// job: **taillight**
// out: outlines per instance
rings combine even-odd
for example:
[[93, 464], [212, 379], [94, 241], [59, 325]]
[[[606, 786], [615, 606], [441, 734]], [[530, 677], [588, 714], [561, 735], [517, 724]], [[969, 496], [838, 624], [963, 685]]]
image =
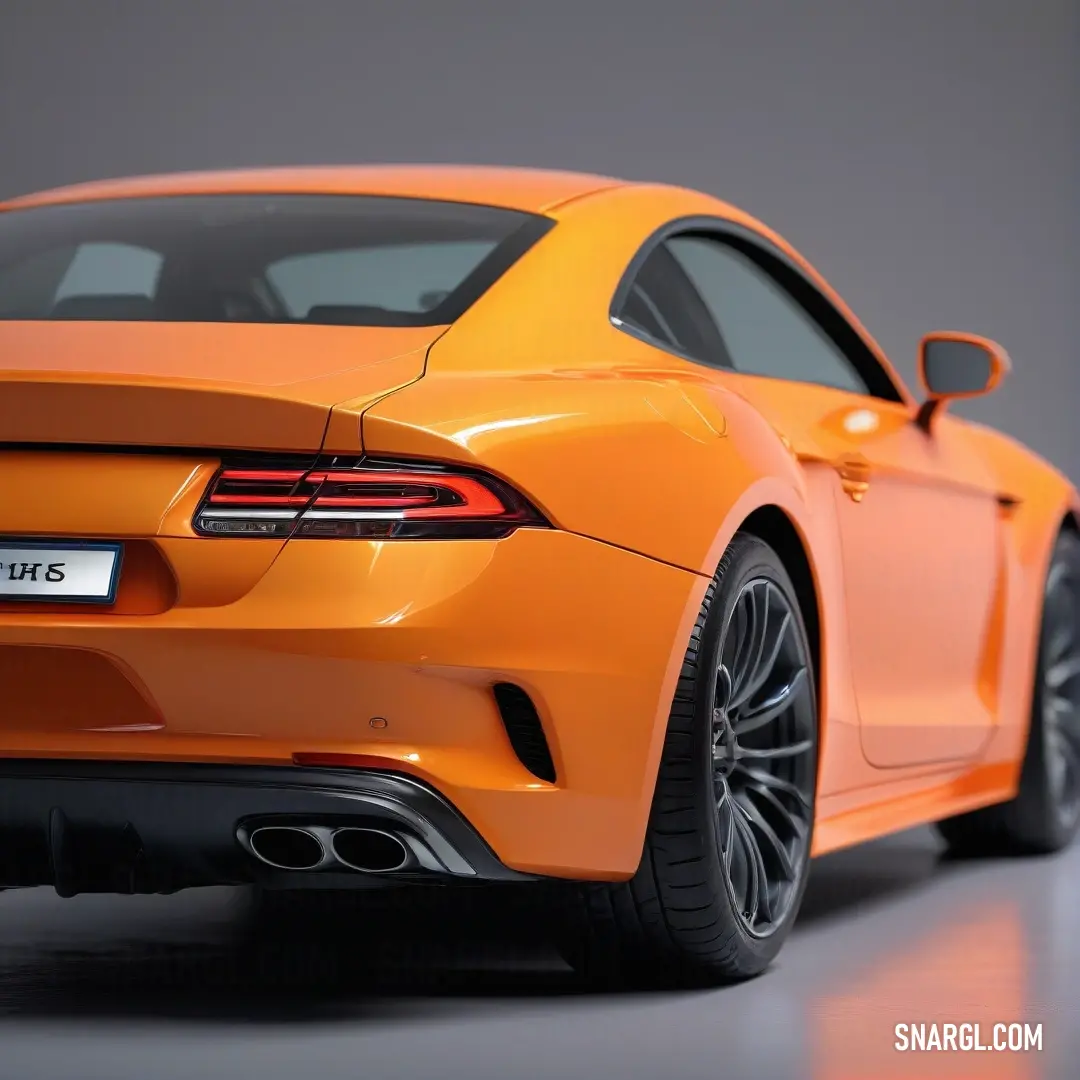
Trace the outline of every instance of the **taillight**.
[[527, 500], [507, 484], [489, 475], [429, 463], [394, 463], [364, 459], [354, 465], [299, 468], [222, 467], [216, 475], [194, 517], [194, 531], [207, 536], [387, 539], [460, 538], [499, 538], [522, 526], [547, 526], [547, 521]]

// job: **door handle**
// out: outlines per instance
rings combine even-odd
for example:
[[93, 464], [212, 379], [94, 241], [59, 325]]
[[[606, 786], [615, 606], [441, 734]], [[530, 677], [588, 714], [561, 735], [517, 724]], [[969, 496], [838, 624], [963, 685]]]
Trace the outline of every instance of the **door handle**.
[[861, 502], [869, 487], [871, 472], [870, 463], [860, 455], [847, 455], [833, 462], [833, 466], [838, 474], [840, 479], [842, 490], [855, 502]]

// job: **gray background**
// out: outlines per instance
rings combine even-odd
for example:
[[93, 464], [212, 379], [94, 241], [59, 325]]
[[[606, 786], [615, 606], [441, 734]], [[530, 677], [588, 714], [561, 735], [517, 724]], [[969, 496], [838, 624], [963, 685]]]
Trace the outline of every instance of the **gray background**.
[[1025, 440], [1075, 476], [1080, 475], [1080, 431], [1073, 422], [1080, 386], [1076, 345], [1080, 286], [1080, 6], [1073, 0], [713, 0], [675, 0], [636, 7], [631, 0], [557, 0], [543, 4], [469, 0], [0, 0], [0, 198], [44, 186], [111, 175], [204, 167], [390, 160], [495, 163], [566, 167], [692, 185], [731, 200], [768, 221], [806, 254], [842, 293], [910, 381], [918, 335], [931, 328], [971, 329], [998, 338], [1012, 353], [1017, 371], [1000, 394], [963, 410]]

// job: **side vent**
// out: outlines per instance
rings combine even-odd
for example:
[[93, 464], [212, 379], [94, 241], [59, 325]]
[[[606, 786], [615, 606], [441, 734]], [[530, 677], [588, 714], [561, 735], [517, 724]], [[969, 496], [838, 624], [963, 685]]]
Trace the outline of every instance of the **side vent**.
[[536, 778], [553, 783], [556, 778], [556, 770], [540, 718], [530, 697], [523, 689], [513, 683], [497, 683], [492, 690], [512, 747], [519, 760]]

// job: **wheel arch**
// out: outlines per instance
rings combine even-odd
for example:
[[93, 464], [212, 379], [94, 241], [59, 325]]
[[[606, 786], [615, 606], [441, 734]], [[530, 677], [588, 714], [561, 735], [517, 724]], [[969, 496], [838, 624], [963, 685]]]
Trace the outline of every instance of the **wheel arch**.
[[781, 507], [771, 504], [762, 506], [750, 513], [737, 532], [748, 533], [767, 543], [777, 554], [791, 578], [803, 617], [809, 640], [814, 671], [815, 689], [819, 699], [819, 717], [825, 714], [821, 708], [822, 678], [822, 610], [817, 581], [807, 543], [793, 521]]
[[[757, 491], [759, 498], [748, 505], [741, 500], [718, 535], [711, 558], [713, 572], [736, 535], [749, 534], [768, 544], [776, 553], [792, 581], [809, 638], [819, 717], [819, 755], [823, 754], [827, 738], [824, 699], [826, 681], [823, 676], [826, 647], [826, 615], [812, 547], [793, 507], [784, 506], [792, 492], [773, 481], [768, 484], [771, 491]], [[662, 737], [656, 739], [646, 778], [648, 801], [652, 801], [658, 780]], [[676, 674], [680, 667], [686, 642], [681, 642], [673, 654]], [[645, 841], [645, 826], [643, 821], [640, 840]], [[700, 597], [696, 602], [694, 617], [699, 613]], [[666, 730], [667, 715], [665, 711], [661, 727]], [[755, 492], [744, 492], [744, 499], [751, 498]], [[769, 493], [777, 497], [770, 502]]]

